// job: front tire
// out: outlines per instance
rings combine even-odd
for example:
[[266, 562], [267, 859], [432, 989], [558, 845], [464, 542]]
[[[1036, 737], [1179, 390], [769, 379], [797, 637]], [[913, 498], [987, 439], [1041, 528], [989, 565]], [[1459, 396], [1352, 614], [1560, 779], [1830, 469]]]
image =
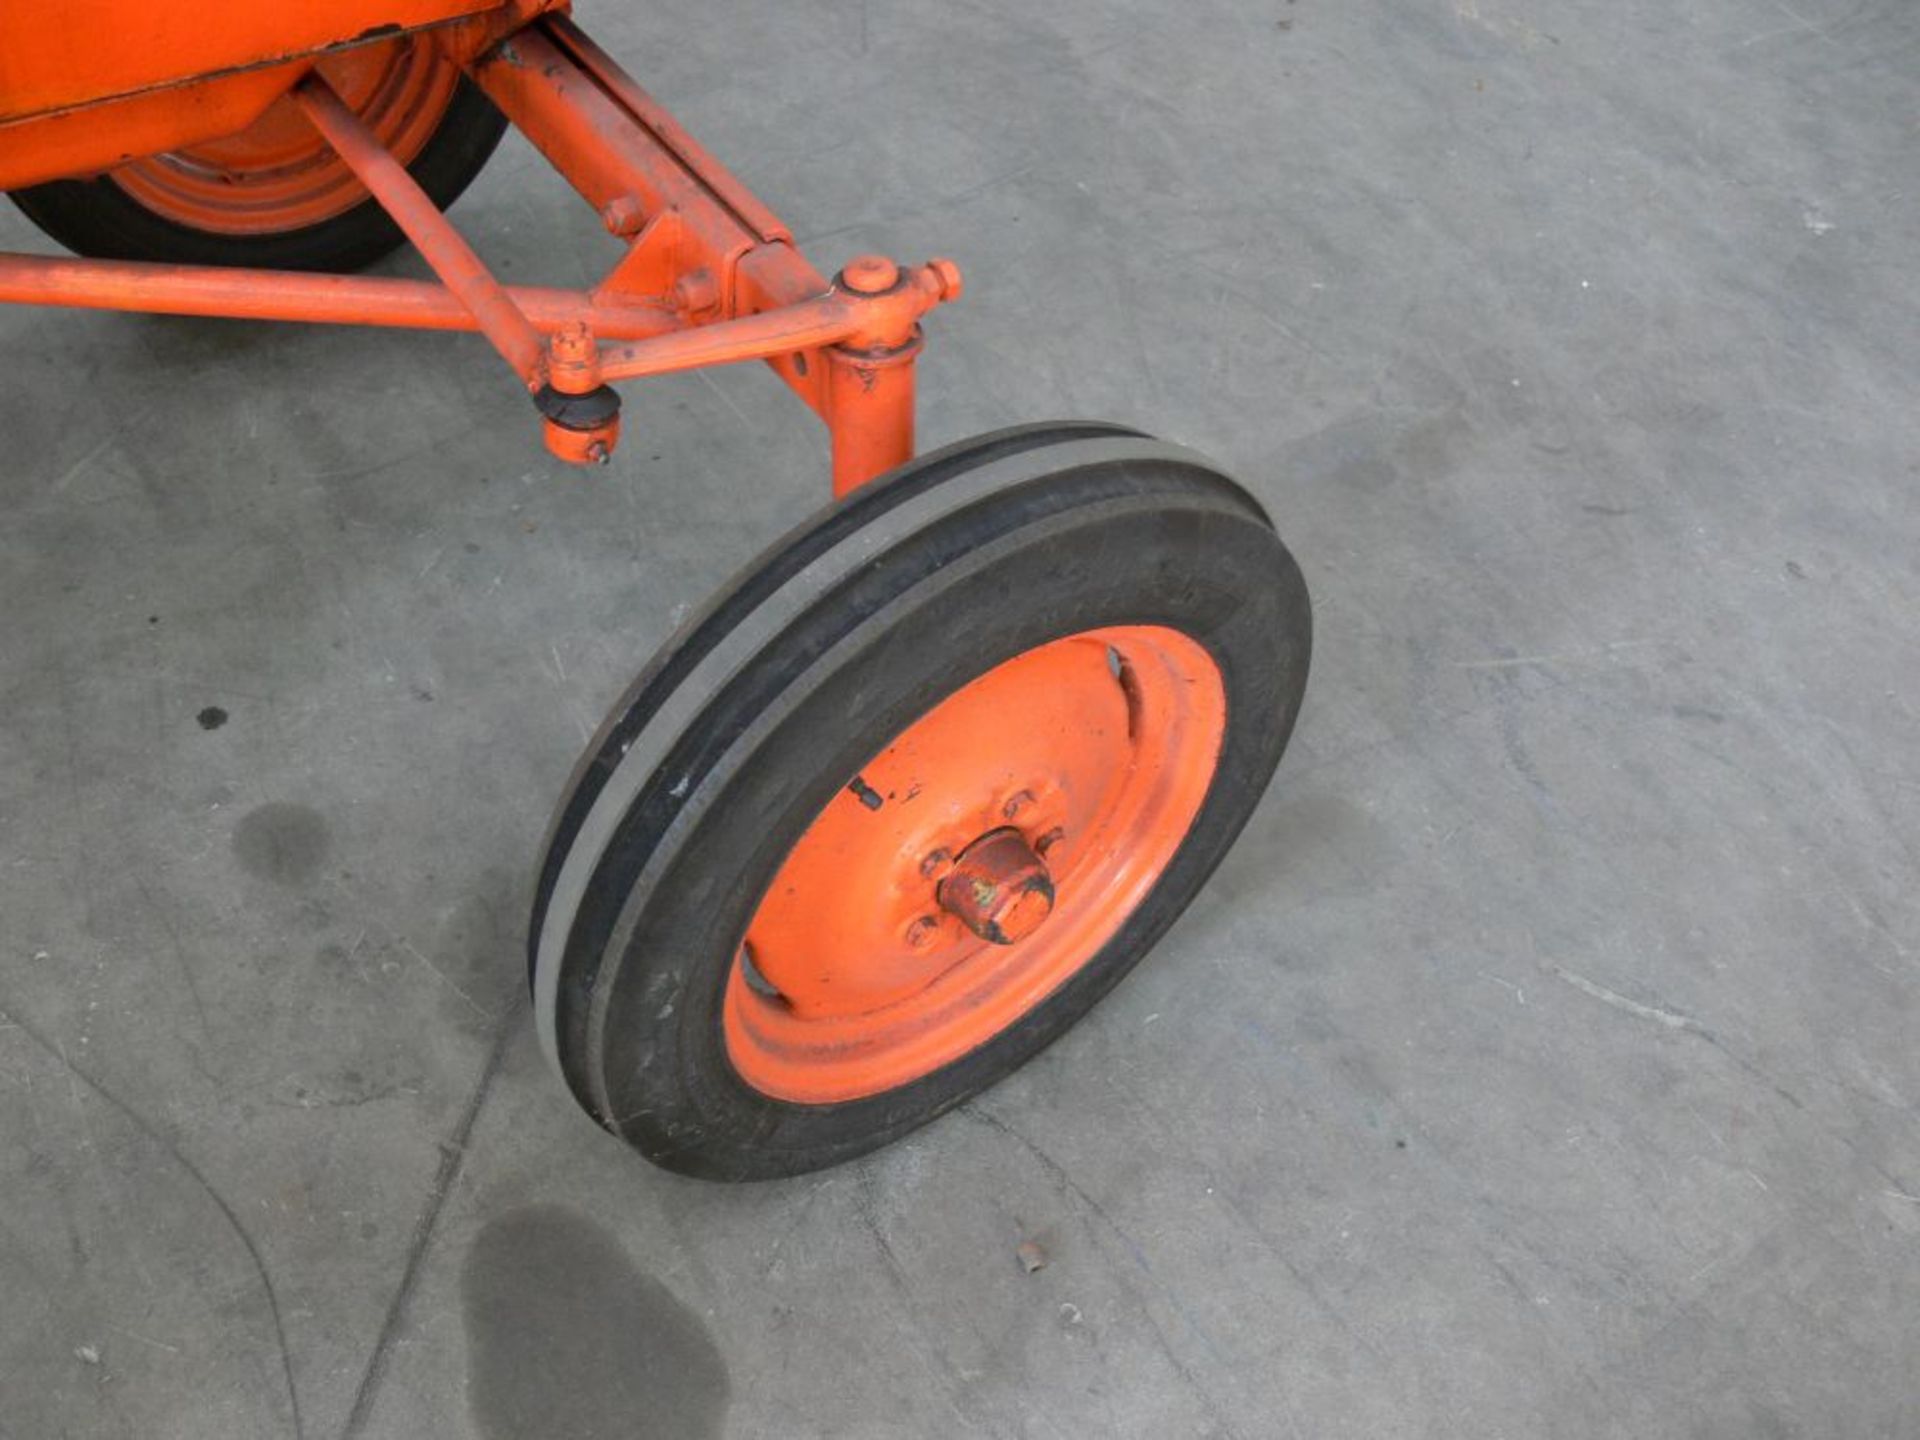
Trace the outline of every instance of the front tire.
[[[1301, 573], [1255, 500], [1194, 454], [1110, 427], [1061, 425], [1003, 432], [924, 457], [838, 503], [770, 550], [673, 641], [616, 707], [567, 787], [539, 882], [530, 955], [541, 1040], [577, 1099], [603, 1125], [664, 1167], [722, 1180], [790, 1175], [849, 1159], [905, 1134], [1014, 1070], [1072, 1025], [1129, 971], [1190, 902], [1245, 823], [1284, 751], [1305, 687], [1312, 619]], [[1013, 867], [974, 873], [971, 857], [1005, 853]], [[1000, 878], [1040, 908], [1015, 912]], [[955, 872], [970, 880], [966, 896], [940, 887]]]

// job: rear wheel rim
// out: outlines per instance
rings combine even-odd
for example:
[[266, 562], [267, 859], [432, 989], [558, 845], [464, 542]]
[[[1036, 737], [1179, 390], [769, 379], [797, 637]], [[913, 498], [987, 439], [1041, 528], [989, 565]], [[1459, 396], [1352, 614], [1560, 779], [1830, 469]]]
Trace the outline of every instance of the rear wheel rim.
[[[1217, 662], [1196, 640], [1167, 626], [1139, 625], [1090, 629], [1037, 646], [994, 667], [947, 697], [895, 737], [820, 813], [787, 856], [755, 911], [721, 1003], [728, 1060], [745, 1083], [775, 1098], [803, 1104], [845, 1103], [902, 1087], [984, 1045], [1020, 1021], [1093, 959], [1146, 898], [1185, 840], [1217, 770], [1226, 721], [1225, 685]], [[983, 839], [1009, 830], [1042, 862], [1051, 889], [1037, 925], [1028, 905], [1009, 944], [983, 938], [941, 899], [941, 884]]]
[[[246, 130], [227, 138], [136, 160], [111, 172], [112, 181], [149, 212], [196, 231], [242, 236], [276, 234], [308, 228], [343, 214], [370, 198], [364, 186], [307, 120], [291, 96], [282, 96]], [[436, 131], [457, 91], [462, 72], [431, 44], [408, 37], [376, 45], [358, 47], [321, 59], [317, 70], [402, 164], [412, 163]]]

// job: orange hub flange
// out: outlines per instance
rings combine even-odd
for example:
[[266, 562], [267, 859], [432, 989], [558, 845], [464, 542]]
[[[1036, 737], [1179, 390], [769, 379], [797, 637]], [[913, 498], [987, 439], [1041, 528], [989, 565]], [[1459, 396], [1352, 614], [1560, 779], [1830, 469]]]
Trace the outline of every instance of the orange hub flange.
[[1166, 627], [1139, 625], [1086, 630], [1017, 655], [965, 685], [909, 726], [830, 802], [790, 852], [751, 921], [724, 998], [723, 1023], [729, 1059], [743, 1079], [766, 1094], [801, 1103], [833, 1103], [877, 1094], [911, 1082], [992, 1040], [1065, 983], [1115, 935], [1173, 858], [1209, 791], [1224, 734], [1227, 701], [1220, 669], [1199, 642]]
[[[316, 224], [343, 213], [369, 198], [366, 189], [288, 97], [281, 97], [249, 128], [232, 137], [134, 161], [110, 172], [114, 182], [153, 213], [199, 231], [237, 235], [280, 233]], [[409, 164], [434, 134], [454, 96], [462, 72], [428, 40], [407, 37], [389, 43], [348, 49], [322, 59], [317, 68], [350, 108], [363, 119], [389, 152]]]

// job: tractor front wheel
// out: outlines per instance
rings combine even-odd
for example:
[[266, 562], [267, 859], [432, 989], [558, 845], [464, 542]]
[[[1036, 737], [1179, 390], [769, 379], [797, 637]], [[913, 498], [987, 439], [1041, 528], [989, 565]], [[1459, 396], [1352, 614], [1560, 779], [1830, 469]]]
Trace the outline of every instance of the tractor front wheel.
[[850, 1158], [912, 1130], [1018, 1067], [1072, 1025], [1129, 971], [1191, 901], [1249, 817], [1281, 756], [1303, 696], [1311, 616], [1301, 573], [1257, 502], [1196, 454], [1108, 426], [1063, 425], [1002, 432], [922, 458], [842, 500], [765, 555], [674, 639], [618, 705], [580, 765], [560, 807], [538, 889], [531, 955], [540, 1037], [577, 1099], [602, 1124], [662, 1166], [730, 1180], [792, 1174]]

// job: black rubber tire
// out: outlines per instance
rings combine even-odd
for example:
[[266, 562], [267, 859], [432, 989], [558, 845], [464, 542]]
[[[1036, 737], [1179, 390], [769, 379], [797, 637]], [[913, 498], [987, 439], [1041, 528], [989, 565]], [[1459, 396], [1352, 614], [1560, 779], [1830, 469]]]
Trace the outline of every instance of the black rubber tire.
[[[405, 244], [405, 236], [372, 197], [320, 223], [270, 234], [235, 235], [192, 228], [149, 210], [107, 175], [85, 180], [60, 180], [9, 192], [14, 204], [44, 233], [74, 253], [91, 258], [340, 273], [363, 268]], [[488, 161], [504, 133], [506, 119], [479, 89], [462, 76], [442, 120], [407, 169], [443, 211], [455, 201]]]
[[[699, 1177], [738, 1180], [793, 1175], [857, 1156], [910, 1131], [1014, 1070], [1071, 1026], [1129, 971], [1190, 902], [1246, 823], [1282, 754], [1301, 704], [1310, 654], [1311, 611], [1302, 575], [1256, 500], [1196, 455], [1112, 427], [1058, 424], [1003, 432], [926, 456], [814, 517], [765, 554], [673, 639], [614, 709], [563, 794], [537, 887], [530, 956], [541, 1041], [583, 1107], [655, 1163]], [[1156, 886], [1110, 942], [1067, 983], [988, 1043], [927, 1076], [880, 1095], [829, 1105], [792, 1104], [751, 1088], [731, 1066], [721, 1030], [720, 998], [754, 907], [785, 855], [826, 801], [909, 722], [978, 674], [1031, 647], [1090, 627], [1127, 624], [1169, 625], [1200, 642], [1222, 669], [1229, 709], [1219, 768], [1198, 817]]]

